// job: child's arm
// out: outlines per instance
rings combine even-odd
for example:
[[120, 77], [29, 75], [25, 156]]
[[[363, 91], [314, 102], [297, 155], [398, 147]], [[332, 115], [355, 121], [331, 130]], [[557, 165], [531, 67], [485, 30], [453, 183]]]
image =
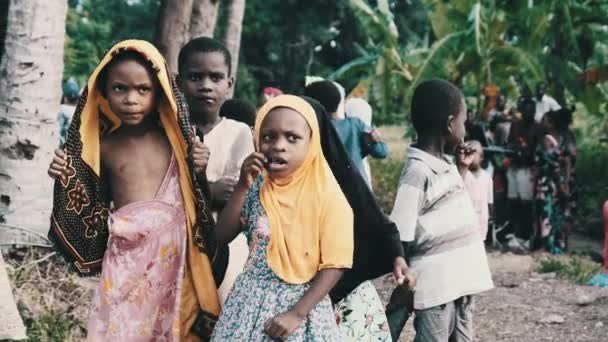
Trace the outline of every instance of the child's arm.
[[219, 216], [216, 226], [216, 236], [220, 244], [226, 244], [230, 242], [238, 235], [242, 228], [241, 213], [245, 200], [247, 192], [254, 182], [257, 177], [262, 173], [266, 159], [263, 154], [254, 152], [250, 156], [246, 158], [241, 169], [241, 175], [232, 195], [226, 204]]
[[362, 140], [364, 144], [363, 149], [364, 157], [368, 154], [374, 158], [378, 159], [382, 159], [387, 157], [389, 152], [388, 147], [382, 140], [380, 132], [376, 129], [368, 126], [360, 120], [358, 120], [359, 126], [360, 124], [359, 130], [362, 135]]
[[328, 268], [319, 271], [313, 280], [310, 287], [292, 309], [273, 318], [265, 323], [265, 332], [272, 337], [279, 337], [284, 338], [292, 334], [306, 318], [310, 311], [324, 298], [340, 279], [344, 273], [344, 269]]

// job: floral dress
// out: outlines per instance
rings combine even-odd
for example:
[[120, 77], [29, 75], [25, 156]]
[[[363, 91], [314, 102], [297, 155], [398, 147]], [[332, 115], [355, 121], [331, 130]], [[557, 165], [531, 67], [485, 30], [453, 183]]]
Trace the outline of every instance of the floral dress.
[[374, 286], [371, 281], [367, 281], [358, 286], [355, 290], [335, 305], [336, 317], [340, 333], [340, 341], [359, 341], [363, 342], [372, 341], [391, 341], [390, 331], [387, 318], [379, 296]]
[[[311, 284], [289, 284], [278, 278], [268, 265], [266, 253], [269, 242], [269, 223], [259, 199], [259, 194], [262, 180], [260, 176], [247, 194], [242, 213], [242, 217], [247, 225], [246, 233], [250, 247], [250, 253], [243, 271], [238, 277], [226, 300], [212, 337], [212, 341], [272, 341], [273, 339], [264, 333], [264, 325], [270, 319], [291, 309], [303, 296]], [[327, 296], [308, 314], [307, 318], [293, 334], [284, 341], [340, 341], [334, 314], [329, 296]]]
[[536, 154], [536, 164], [538, 168], [538, 176], [536, 180], [536, 213], [539, 231], [537, 235], [541, 240], [545, 248], [552, 254], [560, 254], [564, 252], [566, 248], [566, 235], [564, 229], [565, 220], [563, 203], [560, 197], [561, 192], [560, 187], [562, 181], [560, 163], [560, 150], [556, 148], [549, 150], [539, 149]]

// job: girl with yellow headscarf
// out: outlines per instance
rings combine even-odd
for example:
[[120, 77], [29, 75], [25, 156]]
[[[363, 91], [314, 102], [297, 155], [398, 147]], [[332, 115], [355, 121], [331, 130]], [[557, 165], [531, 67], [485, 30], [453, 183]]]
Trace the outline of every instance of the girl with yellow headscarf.
[[290, 341], [338, 341], [339, 337], [334, 315], [328, 293], [340, 278], [344, 270], [351, 267], [353, 258], [353, 213], [322, 152], [317, 118], [314, 109], [304, 99], [290, 95], [282, 95], [272, 99], [261, 108], [256, 119], [255, 132], [256, 152], [246, 159], [242, 167], [240, 180], [230, 200], [219, 218], [217, 226], [218, 240], [223, 243], [230, 241], [242, 230], [246, 232], [250, 245], [250, 254], [243, 273], [239, 276], [224, 306], [213, 336], [214, 341], [234, 341], [238, 340], [259, 341], [281, 338]]
[[196, 179], [205, 163], [196, 152], [201, 149], [201, 141], [194, 138], [189, 126], [187, 109], [176, 88], [163, 58], [153, 45], [145, 41], [127, 40], [113, 46], [92, 74], [80, 100], [63, 149], [58, 152], [48, 172], [55, 180], [54, 203], [49, 236], [64, 255], [83, 274], [101, 273], [88, 325], [88, 341], [154, 341], [191, 341], [209, 338], [220, 308], [212, 267], [217, 250], [213, 237], [213, 222], [204, 195], [205, 183]]

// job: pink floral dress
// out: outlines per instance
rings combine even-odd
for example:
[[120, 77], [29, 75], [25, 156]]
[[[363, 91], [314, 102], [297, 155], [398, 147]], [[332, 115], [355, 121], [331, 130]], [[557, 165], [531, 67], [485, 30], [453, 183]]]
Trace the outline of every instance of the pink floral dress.
[[110, 214], [109, 223], [110, 236], [107, 250], [104, 256], [100, 281], [96, 294], [88, 325], [88, 341], [179, 341], [179, 307], [185, 257], [186, 235], [186, 220], [181, 191], [179, 185], [177, 164], [173, 156], [171, 163], [154, 199], [129, 204]]

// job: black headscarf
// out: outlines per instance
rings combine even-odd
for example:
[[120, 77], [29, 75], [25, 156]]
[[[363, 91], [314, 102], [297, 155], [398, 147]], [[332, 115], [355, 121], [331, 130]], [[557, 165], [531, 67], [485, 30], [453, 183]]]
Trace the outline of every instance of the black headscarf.
[[352, 269], [346, 271], [343, 277], [330, 293], [331, 298], [334, 303], [342, 299], [363, 282], [391, 272], [394, 259], [399, 256], [404, 256], [404, 252], [396, 225], [383, 213], [366, 182], [350, 159], [324, 107], [317, 101], [308, 97], [303, 97], [313, 108], [316, 112], [319, 125], [321, 142], [323, 153], [334, 175], [350, 205], [354, 214], [354, 257]]

